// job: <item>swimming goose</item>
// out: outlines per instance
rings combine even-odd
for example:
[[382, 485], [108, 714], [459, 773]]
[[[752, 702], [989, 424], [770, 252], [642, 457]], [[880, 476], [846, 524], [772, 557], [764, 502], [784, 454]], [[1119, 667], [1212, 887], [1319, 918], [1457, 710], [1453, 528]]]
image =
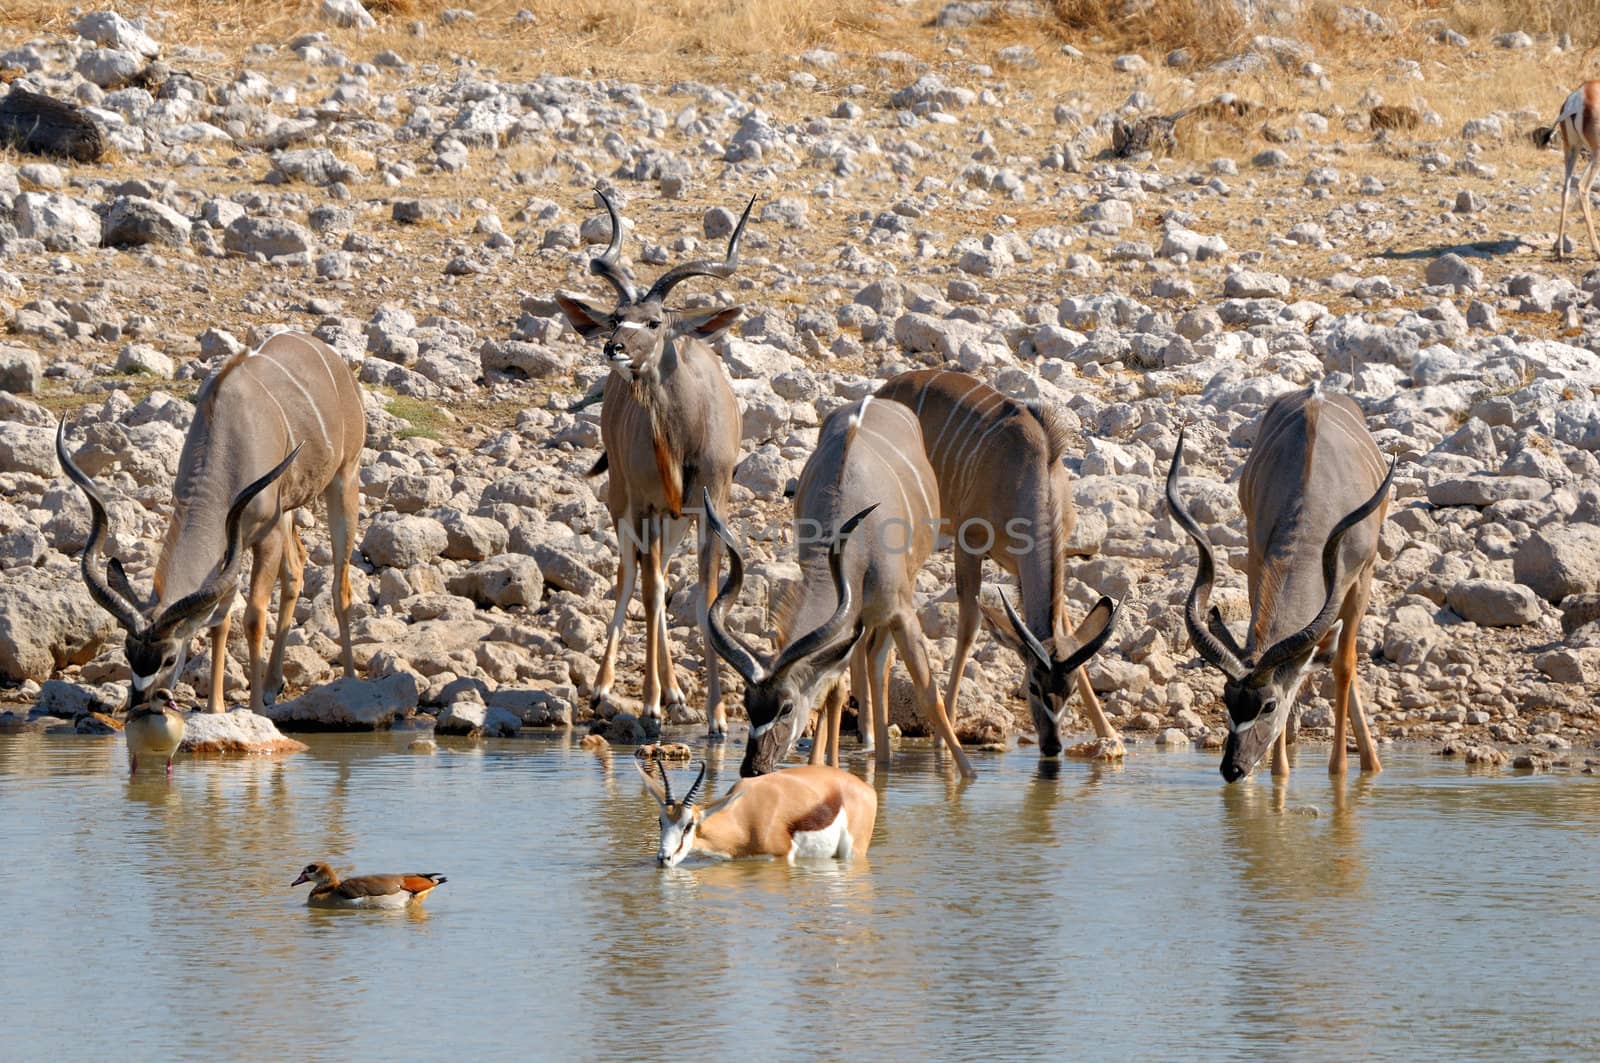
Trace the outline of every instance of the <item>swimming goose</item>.
[[184, 736], [186, 727], [184, 714], [177, 706], [172, 690], [162, 687], [152, 692], [148, 701], [131, 711], [123, 728], [128, 754], [130, 774], [136, 774], [139, 755], [165, 759], [167, 775], [172, 773], [172, 759]]
[[422, 902], [435, 887], [447, 881], [443, 875], [435, 873], [390, 874], [359, 876], [341, 880], [327, 863], [316, 862], [307, 865], [291, 886], [296, 886], [309, 881], [315, 883], [307, 902], [309, 906], [329, 908], [372, 908], [395, 909]]

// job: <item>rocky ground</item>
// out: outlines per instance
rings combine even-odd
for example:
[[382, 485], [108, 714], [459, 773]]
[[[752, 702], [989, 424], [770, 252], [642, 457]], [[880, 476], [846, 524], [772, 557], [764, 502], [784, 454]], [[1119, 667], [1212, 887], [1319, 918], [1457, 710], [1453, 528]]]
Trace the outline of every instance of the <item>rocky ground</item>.
[[[322, 686], [338, 676], [323, 516], [307, 515], [312, 562], [289, 653], [290, 702], [275, 716], [367, 727], [420, 710], [449, 732], [591, 723], [587, 694], [607, 620], [616, 541], [588, 470], [598, 452], [598, 408], [569, 412], [605, 372], [554, 307], [556, 289], [601, 296], [586, 262], [610, 231], [589, 190], [606, 184], [631, 222], [624, 248], [642, 277], [686, 257], [720, 253], [738, 207], [758, 197], [738, 276], [679, 289], [686, 304], [741, 303], [745, 318], [718, 345], [744, 409], [746, 458], [737, 473], [732, 519], [751, 539], [752, 572], [729, 626], [760, 640], [773, 588], [795, 572], [782, 535], [785, 485], [802, 467], [822, 416], [907, 367], [958, 365], [1011, 394], [1056, 404], [1076, 430], [1074, 613], [1103, 593], [1127, 600], [1116, 638], [1088, 670], [1116, 724], [1134, 739], [1211, 743], [1220, 737], [1220, 675], [1193, 658], [1180, 619], [1195, 556], [1160, 499], [1178, 428], [1189, 425], [1184, 493], [1228, 561], [1215, 599], [1237, 630], [1248, 616], [1236, 474], [1270, 398], [1318, 379], [1356, 399], [1399, 471], [1362, 643], [1362, 682], [1380, 735], [1580, 764], [1600, 734], [1600, 270], [1551, 258], [1561, 163], [1525, 135], [1550, 121], [1582, 67], [1577, 51], [1550, 37], [1472, 35], [1350, 8], [1338, 54], [1264, 24], [1217, 62], [1060, 39], [1027, 4], [900, 4], [872, 31], [750, 62], [683, 59], [632, 79], [608, 51], [588, 74], [539, 13], [433, 8], [364, 29], [350, 4], [331, 2], [281, 38], [208, 40], [193, 23], [99, 13], [0, 28], [0, 78], [86, 106], [115, 151], [88, 165], [12, 153], [0, 162], [0, 673], [35, 716], [82, 717], [121, 700], [122, 640], [77, 579], [88, 510], [54, 462], [53, 430], [65, 416], [81, 462], [112, 494], [113, 548], [141, 587], [154, 565], [194, 388], [222, 359], [285, 326], [313, 331], [347, 358], [365, 385], [369, 420], [356, 600], [360, 686]], [[995, 743], [1026, 727], [1017, 659], [985, 637], [967, 675], [964, 739]], [[701, 645], [694, 624], [692, 557], [673, 563], [670, 631], [695, 722]], [[955, 611], [947, 553], [922, 573], [923, 618], [941, 659], [951, 653]], [[1151, 152], [1115, 157], [1112, 131], [1219, 99], [1150, 137]], [[1331, 675], [1320, 671], [1304, 696], [1301, 735], [1331, 734]], [[624, 694], [637, 694], [643, 646], [635, 620], [618, 673]], [[242, 642], [227, 665], [232, 693], [243, 696]], [[637, 738], [628, 715], [610, 733]]]

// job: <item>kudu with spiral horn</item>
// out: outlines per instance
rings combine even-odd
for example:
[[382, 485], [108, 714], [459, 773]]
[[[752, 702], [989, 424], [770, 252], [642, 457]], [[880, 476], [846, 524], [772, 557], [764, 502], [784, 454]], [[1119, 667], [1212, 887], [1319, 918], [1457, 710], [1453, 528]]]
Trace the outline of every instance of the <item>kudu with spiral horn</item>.
[[[698, 500], [703, 493], [725, 504], [739, 452], [743, 419], [722, 363], [707, 342], [733, 324], [743, 310], [737, 306], [690, 310], [667, 310], [665, 300], [676, 286], [693, 277], [730, 278], [738, 265], [739, 247], [754, 200], [745, 208], [721, 261], [699, 260], [681, 264], [661, 276], [641, 296], [630, 270], [621, 262], [622, 217], [610, 195], [596, 188], [596, 196], [611, 218], [611, 236], [606, 252], [590, 261], [590, 270], [613, 286], [618, 300], [610, 311], [562, 292], [555, 298], [571, 325], [586, 338], [603, 340], [603, 352], [610, 369], [602, 394], [601, 433], [604, 454], [590, 473], [610, 472], [606, 501], [617, 532], [620, 556], [615, 603], [602, 659], [592, 687], [596, 703], [610, 696], [626, 609], [642, 567], [646, 638], [643, 714], [659, 718], [663, 708], [684, 704], [667, 643], [665, 563], [689, 529], [694, 512], [684, 508], [684, 499]], [[698, 551], [701, 629], [709, 644], [705, 610], [715, 592], [714, 575], [720, 564], [720, 545], [714, 536], [701, 534]], [[713, 737], [725, 736], [727, 724], [715, 658], [706, 654], [708, 728]]]
[[728, 793], [701, 808], [695, 804], [707, 770], [703, 760], [695, 780], [681, 801], [673, 801], [666, 769], [658, 759], [659, 780], [635, 759], [635, 766], [660, 809], [660, 837], [655, 862], [664, 869], [676, 866], [694, 852], [721, 859], [762, 856], [785, 859], [828, 858], [848, 859], [867, 851], [875, 821], [877, 799], [874, 789], [859, 778], [831, 766], [801, 766], [754, 778], [739, 779]]
[[[171, 515], [153, 577], [154, 595], [148, 602], [135, 593], [119, 561], [110, 558], [102, 575], [95, 567], [106, 524], [106, 504], [90, 478], [72, 460], [62, 428], [56, 447], [63, 469], [89, 500], [94, 531], [83, 555], [84, 577], [92, 597], [124, 626], [135, 707], [154, 689], [177, 685], [194, 634], [209, 627], [213, 638], [208, 710], [222, 712], [230, 613], [241, 549], [250, 548], [252, 559], [244, 619], [250, 666], [250, 709], [258, 712], [281, 688], [286, 637], [303, 584], [306, 552], [295, 527], [295, 511], [321, 496], [326, 502], [333, 557], [332, 604], [339, 628], [345, 676], [355, 675], [350, 626], [350, 552], [357, 521], [360, 458], [367, 432], [359, 385], [347, 365], [325, 343], [301, 332], [282, 332], [255, 349], [232, 357], [200, 387], [174, 482]], [[280, 592], [271, 661], [263, 662], [266, 617], [275, 584]], [[258, 480], [262, 470], [276, 467], [278, 475]]]
[[915, 688], [918, 714], [947, 743], [963, 775], [973, 774], [935, 686], [915, 599], [917, 573], [932, 551], [939, 522], [939, 491], [914, 413], [902, 404], [868, 398], [832, 413], [821, 427], [816, 447], [800, 474], [794, 501], [794, 523], [801, 577], [780, 596], [772, 617], [782, 649], [769, 664], [730, 635], [722, 622], [726, 604], [737, 596], [744, 569], [736, 547], [712, 504], [707, 505], [707, 521], [729, 548], [731, 570], [710, 620], [713, 648], [746, 678], [745, 705], [752, 726], [740, 774], [750, 776], [773, 771], [807, 724], [819, 697], [826, 695], [826, 724], [818, 726], [810, 760], [837, 764], [844, 689], [841, 665], [853, 649], [852, 673], [864, 678], [866, 688], [855, 691], [859, 705], [871, 716], [878, 764], [889, 764], [887, 673], [891, 648], [898, 648]]
[[1247, 519], [1250, 625], [1244, 646], [1239, 644], [1210, 600], [1216, 565], [1208, 541], [1177, 493], [1184, 433], [1180, 433], [1165, 487], [1171, 516], [1194, 541], [1200, 553], [1196, 576], [1185, 606], [1185, 624], [1199, 656], [1223, 672], [1228, 731], [1220, 771], [1229, 783], [1248, 774], [1270, 747], [1274, 750], [1273, 775], [1288, 775], [1286, 727], [1292, 706], [1319, 646], [1334, 640], [1335, 730], [1330, 772], [1344, 774], [1346, 718], [1355, 731], [1363, 771], [1378, 772], [1381, 766], [1356, 687], [1357, 633], [1369, 599], [1380, 531], [1395, 470], [1393, 461], [1386, 467], [1356, 404], [1345, 396], [1325, 396], [1315, 387], [1280, 397], [1267, 410], [1240, 479], [1240, 502]]

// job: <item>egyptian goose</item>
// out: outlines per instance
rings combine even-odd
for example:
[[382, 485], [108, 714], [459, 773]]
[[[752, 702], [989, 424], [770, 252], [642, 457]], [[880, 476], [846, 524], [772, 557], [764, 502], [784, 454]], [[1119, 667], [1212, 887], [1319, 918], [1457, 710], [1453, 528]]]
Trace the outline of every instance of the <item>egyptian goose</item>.
[[443, 875], [435, 873], [390, 874], [358, 876], [341, 880], [327, 863], [317, 862], [307, 865], [291, 886], [296, 886], [309, 881], [315, 883], [307, 902], [309, 906], [328, 908], [368, 908], [399, 909], [413, 903], [421, 903], [435, 887], [447, 881]]
[[172, 759], [183, 739], [186, 728], [184, 713], [177, 707], [176, 699], [171, 690], [163, 687], [152, 692], [148, 701], [131, 711], [123, 728], [128, 754], [130, 775], [136, 774], [139, 756], [165, 758], [167, 775], [172, 773]]

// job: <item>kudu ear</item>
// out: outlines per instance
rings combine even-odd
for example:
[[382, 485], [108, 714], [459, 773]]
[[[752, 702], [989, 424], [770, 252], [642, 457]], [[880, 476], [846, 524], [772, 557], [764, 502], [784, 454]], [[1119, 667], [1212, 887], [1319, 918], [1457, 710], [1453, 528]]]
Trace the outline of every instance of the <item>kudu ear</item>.
[[1109, 597], [1102, 596], [1070, 637], [1072, 648], [1069, 652], [1058, 642], [1057, 647], [1058, 667], [1070, 672], [1086, 663], [1104, 646], [1111, 636], [1117, 609]]
[[984, 623], [992, 636], [1005, 646], [1017, 654], [1026, 656], [1027, 650], [1014, 633], [1004, 611], [980, 600], [979, 605]]
[[696, 311], [685, 311], [678, 314], [675, 327], [681, 333], [707, 340], [711, 339], [733, 325], [743, 313], [742, 306], [735, 306]]
[[613, 329], [614, 325], [611, 312], [602, 310], [586, 301], [557, 292], [555, 296], [557, 304], [573, 328], [585, 339], [592, 339]]

